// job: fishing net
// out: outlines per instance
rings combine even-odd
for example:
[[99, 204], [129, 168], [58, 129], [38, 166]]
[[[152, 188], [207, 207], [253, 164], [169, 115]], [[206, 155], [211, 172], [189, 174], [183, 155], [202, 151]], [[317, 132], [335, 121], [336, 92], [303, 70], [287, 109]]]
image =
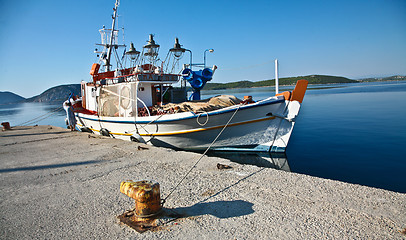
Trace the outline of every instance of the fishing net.
[[213, 98], [197, 101], [185, 102], [177, 104], [170, 103], [163, 106], [162, 107], [163, 111], [168, 112], [199, 112], [206, 111], [204, 112], [212, 111], [216, 110], [235, 105], [241, 103], [242, 100], [241, 100], [234, 96], [228, 95], [218, 95], [220, 96], [212, 97]]

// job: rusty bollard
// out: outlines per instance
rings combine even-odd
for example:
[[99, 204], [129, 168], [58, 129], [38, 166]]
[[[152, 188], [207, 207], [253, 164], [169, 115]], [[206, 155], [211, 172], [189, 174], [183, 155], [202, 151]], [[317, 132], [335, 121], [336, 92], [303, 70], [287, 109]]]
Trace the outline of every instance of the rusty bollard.
[[10, 130], [11, 130], [11, 128], [9, 122], [2, 122], [1, 124], [3, 127], [3, 131]]
[[143, 180], [141, 181], [123, 181], [120, 186], [120, 192], [126, 195], [135, 200], [135, 209], [134, 213], [136, 217], [141, 218], [150, 218], [155, 216], [160, 213], [162, 208], [161, 203], [160, 192], [160, 188], [159, 183], [148, 180]]

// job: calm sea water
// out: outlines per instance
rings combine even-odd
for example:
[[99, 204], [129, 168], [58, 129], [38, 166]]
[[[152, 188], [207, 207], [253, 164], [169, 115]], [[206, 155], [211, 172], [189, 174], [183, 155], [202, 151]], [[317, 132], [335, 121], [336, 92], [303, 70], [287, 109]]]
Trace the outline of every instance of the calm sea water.
[[[324, 178], [332, 179], [406, 193], [406, 80], [397, 82], [380, 82], [349, 84], [317, 85], [310, 85], [305, 97], [287, 149], [286, 154], [291, 171]], [[259, 88], [257, 89], [239, 89], [235, 91], [235, 95], [241, 98], [245, 95], [252, 95], [254, 99], [261, 99], [269, 95], [269, 91], [274, 91], [274, 88]], [[214, 92], [206, 91], [202, 95], [209, 97]], [[227, 92], [222, 90], [213, 94], [223, 94]]]
[[[404, 175], [406, 168], [406, 81], [398, 82], [381, 82], [349, 84], [315, 85], [309, 86], [287, 149], [286, 156], [291, 171], [324, 178], [332, 179], [406, 193], [406, 179]], [[13, 126], [43, 115], [47, 117], [47, 113], [61, 106], [37, 103], [23, 103], [25, 104], [0, 105], [0, 122], [7, 121]], [[230, 94], [242, 98], [246, 95], [251, 95], [257, 101], [275, 93], [273, 88], [251, 88], [214, 91], [202, 91], [202, 98], [223, 94]], [[34, 124], [45, 124], [64, 127], [65, 111], [60, 111]], [[280, 91], [291, 90], [293, 86], [280, 89]]]

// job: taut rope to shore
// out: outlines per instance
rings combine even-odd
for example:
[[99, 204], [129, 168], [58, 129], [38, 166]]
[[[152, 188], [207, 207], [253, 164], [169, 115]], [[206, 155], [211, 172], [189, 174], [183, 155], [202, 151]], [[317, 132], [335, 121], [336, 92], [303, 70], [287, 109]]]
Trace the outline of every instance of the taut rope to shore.
[[57, 108], [56, 108], [44, 114], [27, 121], [24, 122], [16, 125], [13, 127], [20, 126], [27, 126], [36, 123], [45, 119], [52, 116], [53, 115], [58, 112], [61, 111], [63, 107], [62, 106]]

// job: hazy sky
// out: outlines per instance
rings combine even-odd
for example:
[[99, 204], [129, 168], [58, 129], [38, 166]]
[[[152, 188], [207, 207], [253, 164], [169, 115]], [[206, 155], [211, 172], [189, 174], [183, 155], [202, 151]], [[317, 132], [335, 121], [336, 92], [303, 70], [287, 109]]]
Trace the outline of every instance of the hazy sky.
[[[225, 82], [243, 80], [257, 81], [274, 78], [274, 58], [280, 59], [280, 77], [297, 76], [316, 74], [334, 75], [355, 78], [373, 76], [406, 75], [406, 0], [336, 0], [304, 1], [286, 0], [261, 0], [239, 1], [208, 0], [200, 1], [167, 1], [161, 0], [149, 1], [121, 0], [119, 11], [119, 26], [125, 28], [125, 45], [134, 42], [136, 48], [140, 49], [146, 42], [150, 33], [154, 33], [156, 42], [161, 45], [161, 58], [165, 57], [167, 52], [173, 45], [176, 36], [184, 47], [193, 51], [194, 62], [202, 62], [204, 49], [214, 48], [215, 52], [206, 54], [208, 66], [215, 64], [219, 67], [212, 82]], [[114, 0], [72, 0], [66, 1], [44, 0], [16, 0], [10, 1], [0, 0], [0, 91], [11, 91], [24, 97], [29, 97], [39, 94], [53, 86], [91, 80], [89, 73], [92, 63], [98, 61], [93, 51], [96, 43], [100, 41], [99, 30], [103, 25], [110, 27]], [[188, 52], [183, 59], [187, 63], [189, 58]]]

